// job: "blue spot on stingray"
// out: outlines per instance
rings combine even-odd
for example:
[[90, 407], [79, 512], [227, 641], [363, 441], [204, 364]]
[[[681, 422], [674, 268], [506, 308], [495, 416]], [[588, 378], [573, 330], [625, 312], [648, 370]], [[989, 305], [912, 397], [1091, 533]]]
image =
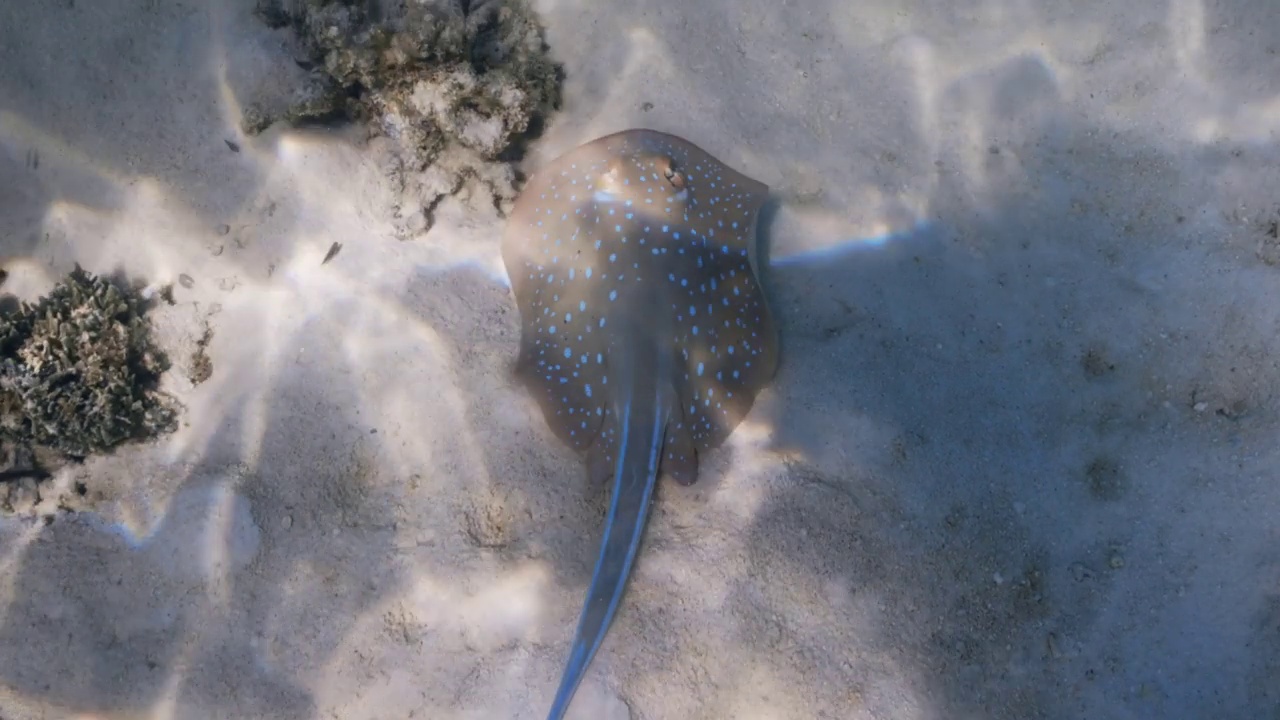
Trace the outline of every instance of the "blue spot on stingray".
[[697, 366], [697, 374], [698, 376], [702, 376], [704, 372], [704, 364], [700, 362]]
[[565, 358], [570, 358], [572, 354], [572, 352], [570, 348], [565, 348], [564, 353], [563, 353]]

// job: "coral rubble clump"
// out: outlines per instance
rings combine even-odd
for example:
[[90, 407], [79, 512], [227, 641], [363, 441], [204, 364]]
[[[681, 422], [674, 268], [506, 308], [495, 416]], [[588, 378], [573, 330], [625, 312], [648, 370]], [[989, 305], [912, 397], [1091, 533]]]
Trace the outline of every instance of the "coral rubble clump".
[[430, 178], [420, 181], [427, 209], [445, 195], [457, 192], [466, 180], [476, 178], [489, 185], [499, 202], [510, 198], [510, 185], [514, 180], [487, 166], [500, 165], [559, 103], [560, 71], [549, 55], [539, 23], [523, 0], [412, 0], [402, 3], [372, 3], [355, 0], [258, 0], [258, 16], [273, 27], [292, 26], [307, 56], [299, 62], [311, 70], [311, 84], [299, 90], [289, 108], [279, 119], [254, 105], [245, 112], [245, 131], [256, 132], [277, 119], [295, 123], [345, 118], [370, 122], [375, 130], [398, 141], [405, 153], [406, 171], [417, 172], [436, 166]]
[[7, 444], [49, 449], [75, 460], [110, 449], [124, 441], [145, 439], [173, 431], [177, 426], [177, 404], [155, 388], [169, 362], [152, 341], [142, 299], [129, 289], [77, 268], [44, 297], [0, 315], [0, 440]]

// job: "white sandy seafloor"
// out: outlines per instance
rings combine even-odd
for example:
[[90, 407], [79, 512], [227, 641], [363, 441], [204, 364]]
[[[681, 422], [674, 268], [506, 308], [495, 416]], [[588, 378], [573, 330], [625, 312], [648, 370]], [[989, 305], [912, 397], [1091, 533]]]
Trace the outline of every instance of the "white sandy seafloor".
[[[660, 2], [539, 1], [550, 44], [566, 71], [565, 104], [525, 162], [527, 170], [590, 138], [636, 125], [675, 132], [772, 187], [778, 199], [762, 223], [784, 355], [776, 381], [692, 489], [663, 486], [626, 602], [577, 699], [576, 719], [1280, 719], [1280, 136], [1280, 14], [1271, 0], [979, 0]], [[52, 0], [0, 4], [0, 234], [8, 291], [34, 298], [76, 262], [97, 273], [119, 268], [158, 284], [192, 278], [154, 318], [177, 363], [165, 385], [188, 407], [177, 434], [62, 473], [55, 484], [86, 483], [90, 511], [0, 519], [0, 719], [541, 719], [553, 694], [595, 555], [604, 502], [510, 376], [519, 329], [498, 253], [501, 218], [464, 200], [447, 204], [430, 234], [398, 241], [382, 149], [350, 135], [272, 131], [249, 139], [235, 129], [240, 99], [293, 81], [280, 35], [250, 17], [251, 0]], [[208, 324], [213, 378], [192, 388], [186, 359]]]

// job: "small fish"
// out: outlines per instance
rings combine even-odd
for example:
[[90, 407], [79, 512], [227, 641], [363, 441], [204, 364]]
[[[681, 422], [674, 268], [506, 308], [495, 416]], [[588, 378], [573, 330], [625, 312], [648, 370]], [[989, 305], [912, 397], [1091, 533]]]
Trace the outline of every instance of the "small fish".
[[757, 275], [753, 245], [759, 212], [767, 198], [768, 187], [736, 171], [686, 140], [653, 130], [633, 129], [593, 140], [559, 157], [534, 175], [515, 202], [502, 242], [503, 258], [523, 325], [516, 373], [537, 400], [556, 437], [585, 455], [589, 479], [602, 482], [612, 475], [613, 487], [599, 555], [563, 677], [547, 718], [562, 719], [615, 614], [636, 556], [658, 477], [663, 474], [686, 486], [697, 480], [698, 455], [722, 443], [748, 412], [758, 392], [773, 378], [777, 364], [777, 332]]
[[340, 242], [333, 242], [322, 260], [321, 265], [326, 264], [339, 254], [343, 246]]

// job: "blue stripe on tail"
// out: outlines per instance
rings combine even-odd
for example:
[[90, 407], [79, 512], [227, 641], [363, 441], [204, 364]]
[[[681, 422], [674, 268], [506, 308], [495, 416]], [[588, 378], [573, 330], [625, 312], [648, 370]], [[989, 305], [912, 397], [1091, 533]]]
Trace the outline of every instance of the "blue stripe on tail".
[[618, 416], [622, 423], [614, 475], [614, 485], [599, 555], [562, 679], [547, 720], [562, 720], [589, 664], [600, 646], [616, 612], [637, 553], [658, 475], [669, 409], [669, 395], [653, 389], [648, 397], [628, 397], [619, 409]]

